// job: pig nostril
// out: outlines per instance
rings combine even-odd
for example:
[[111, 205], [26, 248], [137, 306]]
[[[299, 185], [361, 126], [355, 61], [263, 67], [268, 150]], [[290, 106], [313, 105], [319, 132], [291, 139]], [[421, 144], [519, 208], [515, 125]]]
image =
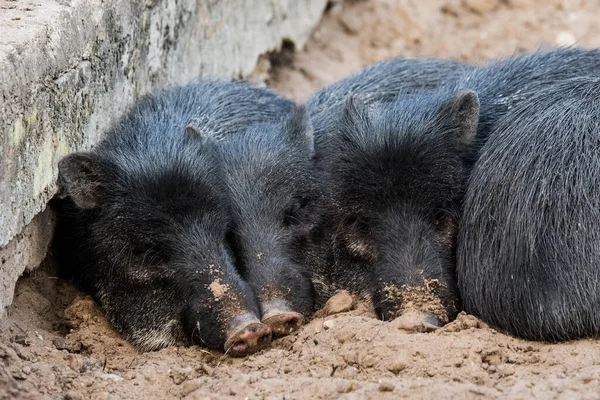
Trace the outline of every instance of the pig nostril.
[[252, 321], [241, 328], [226, 341], [225, 348], [226, 352], [232, 356], [242, 356], [261, 350], [269, 344], [271, 340], [271, 330], [268, 326], [256, 321]]
[[238, 341], [231, 346], [231, 350], [237, 353], [240, 352], [245, 351], [247, 348], [247, 346], [245, 342], [243, 341]]
[[302, 322], [299, 318], [293, 317], [288, 321], [284, 324], [284, 328], [286, 332], [286, 333], [290, 333], [296, 329], [299, 328]]
[[271, 337], [271, 333], [266, 333], [259, 337], [258, 341], [262, 343], [270, 342]]

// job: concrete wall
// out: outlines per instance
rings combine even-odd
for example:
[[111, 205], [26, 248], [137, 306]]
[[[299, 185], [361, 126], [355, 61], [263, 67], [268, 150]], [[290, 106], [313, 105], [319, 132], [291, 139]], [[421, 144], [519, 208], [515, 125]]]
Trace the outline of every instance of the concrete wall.
[[47, 0], [36, 2], [21, 0], [0, 0], [0, 169], [0, 314], [11, 301], [16, 280], [27, 269], [35, 268], [45, 256], [53, 224], [51, 212], [45, 210], [46, 204], [56, 191], [57, 162], [64, 155], [75, 150], [90, 149], [101, 137], [102, 133], [135, 98], [153, 88], [186, 82], [198, 76], [243, 77], [252, 71], [260, 54], [277, 48], [283, 39], [291, 40], [301, 47], [322, 15], [327, 0]]

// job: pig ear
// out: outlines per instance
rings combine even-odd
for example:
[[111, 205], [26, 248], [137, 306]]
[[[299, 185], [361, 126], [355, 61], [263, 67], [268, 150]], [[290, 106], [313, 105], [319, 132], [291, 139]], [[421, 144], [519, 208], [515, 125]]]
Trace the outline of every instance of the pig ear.
[[188, 140], [202, 140], [203, 136], [199, 128], [194, 125], [190, 123], [185, 127], [184, 131], [185, 139]]
[[339, 123], [340, 133], [347, 141], [356, 135], [350, 134], [353, 132], [359, 133], [368, 131], [369, 119], [369, 112], [367, 104], [355, 96], [351, 94], [346, 98], [345, 102]]
[[58, 173], [59, 197], [70, 197], [77, 206], [84, 209], [90, 209], [96, 207], [98, 204], [104, 180], [104, 171], [101, 160], [92, 153], [84, 152], [77, 152], [69, 155], [60, 160], [58, 164], [59, 175]]
[[288, 137], [292, 143], [300, 146], [304, 149], [307, 149], [310, 157], [312, 158], [315, 154], [314, 143], [314, 135], [313, 128], [306, 105], [295, 105], [290, 116], [286, 122], [286, 130]]
[[443, 118], [449, 118], [453, 125], [457, 128], [456, 137], [457, 143], [461, 146], [469, 146], [472, 142], [476, 135], [479, 120], [480, 106], [479, 98], [475, 92], [471, 90], [464, 90], [454, 97], [445, 103], [445, 112], [451, 114], [443, 116]]
[[353, 124], [351, 125], [363, 124], [368, 121], [368, 107], [362, 100], [351, 94], [346, 98], [342, 114], [342, 122], [346, 124]]
[[184, 137], [186, 142], [195, 142], [205, 144], [211, 142], [211, 138], [196, 125], [192, 122], [187, 125], [184, 129]]

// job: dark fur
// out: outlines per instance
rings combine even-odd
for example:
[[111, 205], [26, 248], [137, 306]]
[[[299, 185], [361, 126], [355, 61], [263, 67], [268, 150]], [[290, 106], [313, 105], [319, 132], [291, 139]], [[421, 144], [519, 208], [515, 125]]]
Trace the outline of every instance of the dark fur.
[[[131, 342], [144, 349], [152, 349], [179, 342], [202, 344], [221, 349], [235, 314], [246, 311], [260, 317], [260, 306], [254, 294], [234, 265], [234, 257], [226, 239], [235, 222], [231, 217], [224, 175], [219, 167], [220, 152], [214, 143], [253, 124], [280, 121], [282, 110], [290, 111], [294, 104], [266, 90], [253, 88], [247, 84], [206, 81], [143, 98], [108, 132], [106, 138], [90, 153], [74, 153], [59, 163], [59, 181], [64, 199], [55, 201], [59, 216], [53, 249], [64, 276], [73, 276], [102, 306], [117, 329]], [[208, 286], [215, 281], [228, 288], [224, 296], [218, 300]]]
[[318, 188], [319, 178], [315, 167], [312, 128], [306, 109], [300, 106], [276, 123], [266, 123], [255, 125], [241, 134], [231, 135], [220, 143], [223, 165], [234, 224], [231, 231], [230, 239], [237, 256], [237, 264], [244, 277], [255, 290], [262, 304], [269, 302], [285, 302], [285, 307], [307, 316], [313, 309], [313, 290], [309, 275], [301, 265], [294, 261], [293, 254], [303, 248], [309, 230], [313, 204], [320, 195]]
[[320, 142], [320, 165], [328, 174], [330, 198], [323, 206], [320, 224], [313, 231], [313, 241], [319, 249], [308, 252], [307, 262], [313, 271], [322, 302], [338, 289], [346, 289], [372, 299], [379, 317], [389, 319], [397, 315], [401, 303], [400, 299], [390, 299], [385, 293], [387, 287], [422, 286], [426, 280], [437, 279], [441, 284], [440, 299], [450, 314], [454, 314], [457, 306], [452, 254], [453, 241], [448, 239], [448, 228], [453, 231], [466, 179], [466, 171], [462, 157], [470, 141], [475, 135], [478, 111], [477, 97], [471, 92], [455, 96], [432, 91], [431, 93], [406, 95], [394, 103], [369, 106], [352, 100], [346, 104], [336, 124], [337, 129]]
[[477, 160], [479, 150], [485, 143], [498, 119], [517, 106], [527, 102], [540, 91], [544, 90], [547, 86], [570, 78], [584, 76], [600, 76], [600, 50], [590, 50], [574, 48], [559, 48], [559, 49], [540, 51], [512, 57], [502, 60], [492, 61], [483, 66], [471, 69], [458, 80], [449, 80], [443, 85], [456, 91], [467, 89], [472, 89], [478, 94], [481, 104], [481, 112], [477, 137], [470, 150], [469, 161], [471, 165]]
[[600, 218], [600, 164], [598, 154], [600, 147], [600, 78], [578, 78], [545, 87], [508, 112], [493, 125], [487, 142], [473, 171], [466, 196], [458, 238], [457, 267], [460, 287], [466, 311], [475, 314], [494, 326], [528, 339], [556, 341], [598, 335], [600, 327], [598, 309], [600, 305], [600, 234], [595, 232]]
[[[465, 187], [464, 179], [476, 161], [496, 122], [513, 109], [527, 103], [541, 91], [557, 82], [572, 77], [599, 74], [600, 51], [569, 48], [543, 51], [493, 62], [483, 66], [471, 66], [451, 61], [430, 59], [414, 60], [393, 60], [376, 64], [315, 94], [309, 101], [315, 129], [318, 160], [329, 176], [331, 199], [318, 218], [319, 222], [313, 232], [313, 246], [307, 254], [310, 268], [319, 272], [316, 280], [326, 297], [338, 288], [357, 287], [371, 296], [379, 290], [377, 278], [366, 278], [383, 263], [395, 266], [390, 275], [397, 277], [397, 281], [412, 284], [410, 274], [419, 268], [415, 265], [426, 263], [437, 273], [427, 276], [438, 277], [452, 291], [451, 265], [457, 207]], [[436, 135], [424, 135], [423, 132], [445, 132], [439, 127], [412, 130], [411, 126], [427, 126], [426, 114], [412, 103], [435, 110], [440, 102], [429, 101], [437, 96], [456, 94], [465, 89], [473, 89], [480, 96], [481, 108], [477, 136], [468, 148], [457, 152], [456, 147], [436, 145], [428, 140]], [[345, 121], [339, 121], [338, 114], [346, 97], [350, 94], [368, 106], [354, 120], [352, 130]], [[349, 259], [351, 237], [366, 240], [369, 257], [362, 259]], [[358, 210], [374, 215], [381, 228], [374, 228], [370, 222], [356, 218], [344, 219]], [[454, 217], [442, 223], [426, 216], [436, 215], [444, 201], [452, 206], [441, 207]], [[447, 247], [428, 246], [436, 231], [445, 232]], [[343, 130], [359, 133], [361, 146], [352, 145], [357, 140], [348, 140]], [[422, 160], [409, 159], [402, 165], [404, 151], [422, 155]], [[462, 167], [448, 167], [445, 162], [460, 158], [463, 162]], [[389, 118], [386, 125], [373, 125], [374, 119]], [[398, 206], [385, 209], [391, 197]], [[451, 193], [445, 190], [447, 183], [456, 185]], [[381, 139], [394, 136], [396, 142]], [[380, 316], [385, 317], [390, 314], [380, 310]], [[396, 176], [389, 177], [389, 171], [395, 171]], [[397, 103], [389, 101], [399, 95]], [[439, 193], [439, 201], [431, 200]], [[486, 187], [481, 177], [481, 188]], [[466, 284], [462, 289], [469, 290]]]
[[339, 111], [343, 106], [349, 94], [362, 103], [367, 105], [384, 102], [393, 102], [400, 93], [407, 94], [421, 92], [425, 90], [435, 90], [442, 86], [458, 80], [466, 73], [474, 69], [472, 65], [450, 60], [427, 58], [415, 59], [394, 59], [373, 64], [353, 75], [316, 92], [307, 102], [313, 123], [317, 145], [320, 140], [326, 140], [327, 136], [336, 131], [337, 117]]

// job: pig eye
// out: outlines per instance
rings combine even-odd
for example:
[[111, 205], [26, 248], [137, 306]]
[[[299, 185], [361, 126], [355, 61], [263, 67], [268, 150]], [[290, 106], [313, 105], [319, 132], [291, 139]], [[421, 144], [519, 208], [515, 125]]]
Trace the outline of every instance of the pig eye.
[[354, 230], [355, 231], [365, 235], [369, 235], [370, 233], [370, 227], [367, 222], [363, 219], [359, 217], [355, 216], [352, 216], [345, 219], [345, 226]]
[[288, 207], [284, 213], [283, 222], [285, 226], [297, 225], [303, 222], [302, 210], [307, 206], [309, 202], [309, 198], [300, 198], [302, 199], [297, 199]]
[[443, 224], [446, 219], [447, 219], [447, 215], [446, 213], [442, 211], [439, 211], [435, 213], [433, 217], [434, 221], [432, 222], [437, 226]]
[[156, 247], [144, 249], [138, 249], [134, 250], [134, 254], [140, 261], [142, 265], [151, 266], [163, 265], [169, 261], [168, 257], [164, 251], [159, 248], [155, 246]]
[[150, 266], [155, 266], [164, 264], [168, 262], [168, 255], [164, 243], [157, 237], [153, 237], [149, 235], [139, 234], [138, 235], [134, 235], [130, 238], [131, 242], [132, 255], [143, 265]]

